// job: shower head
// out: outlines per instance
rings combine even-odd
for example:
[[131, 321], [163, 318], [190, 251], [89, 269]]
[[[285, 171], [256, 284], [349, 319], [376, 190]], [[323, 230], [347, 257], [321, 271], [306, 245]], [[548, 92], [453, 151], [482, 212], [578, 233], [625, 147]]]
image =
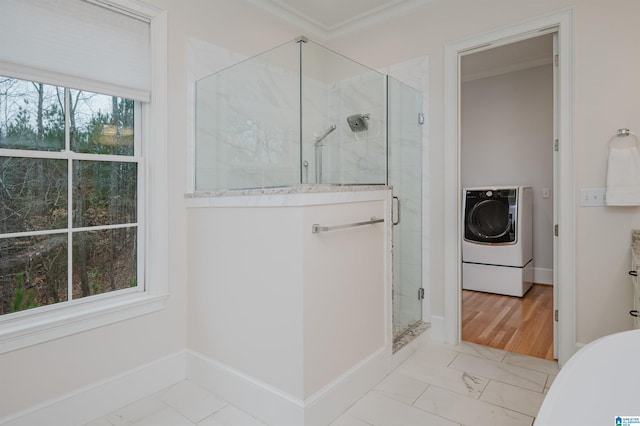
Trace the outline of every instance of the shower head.
[[320, 136], [316, 138], [315, 144], [317, 145], [321, 145], [321, 142], [332, 132], [336, 129], [336, 125], [334, 124], [326, 130], [323, 135]]
[[354, 114], [347, 117], [347, 122], [352, 131], [357, 133], [358, 132], [366, 131], [368, 128], [368, 121], [370, 117], [369, 112], [365, 114]]

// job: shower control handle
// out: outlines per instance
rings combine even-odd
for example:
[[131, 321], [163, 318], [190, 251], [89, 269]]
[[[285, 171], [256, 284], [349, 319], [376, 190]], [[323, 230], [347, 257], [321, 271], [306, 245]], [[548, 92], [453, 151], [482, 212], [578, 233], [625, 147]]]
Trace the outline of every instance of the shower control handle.
[[395, 196], [393, 196], [393, 199], [396, 200], [397, 204], [397, 220], [393, 221], [392, 224], [393, 226], [400, 224], [401, 218], [401, 203], [399, 197]]

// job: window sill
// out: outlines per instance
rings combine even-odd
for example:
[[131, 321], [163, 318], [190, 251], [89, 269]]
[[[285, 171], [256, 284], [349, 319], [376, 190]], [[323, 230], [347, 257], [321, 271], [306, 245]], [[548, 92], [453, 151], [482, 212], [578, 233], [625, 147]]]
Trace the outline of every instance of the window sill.
[[63, 337], [82, 332], [164, 309], [167, 295], [151, 295], [137, 291], [91, 300], [81, 301], [65, 307], [52, 305], [44, 308], [38, 313], [31, 310], [13, 314], [8, 318], [0, 318], [0, 354], [9, 352]]

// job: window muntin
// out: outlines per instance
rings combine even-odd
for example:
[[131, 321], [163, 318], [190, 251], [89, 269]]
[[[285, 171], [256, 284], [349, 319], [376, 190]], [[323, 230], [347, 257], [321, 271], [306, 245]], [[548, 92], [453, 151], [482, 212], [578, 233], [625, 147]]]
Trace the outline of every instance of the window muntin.
[[140, 105], [132, 100], [0, 76], [0, 315], [131, 288], [142, 289], [138, 277], [138, 214], [139, 158], [136, 154], [135, 112]]

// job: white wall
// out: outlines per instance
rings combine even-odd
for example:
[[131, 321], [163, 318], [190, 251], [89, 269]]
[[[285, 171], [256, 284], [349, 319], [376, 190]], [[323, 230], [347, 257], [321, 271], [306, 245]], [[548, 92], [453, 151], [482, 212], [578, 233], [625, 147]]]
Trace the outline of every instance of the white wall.
[[[638, 49], [640, 5], [636, 0], [485, 0], [436, 1], [407, 15], [362, 31], [322, 43], [344, 55], [376, 69], [422, 56], [430, 57], [430, 95], [429, 191], [430, 241], [429, 276], [432, 316], [444, 315], [443, 246], [448, 236], [443, 233], [443, 112], [444, 98], [443, 53], [445, 44], [575, 5], [575, 100], [574, 119], [576, 188], [604, 187], [607, 155], [606, 142], [620, 126], [640, 130], [640, 53]], [[186, 300], [187, 258], [190, 248], [186, 240], [187, 218], [183, 197], [187, 184], [187, 137], [190, 132], [187, 77], [187, 43], [189, 38], [201, 39], [247, 56], [257, 54], [304, 33], [304, 29], [287, 24], [237, 0], [191, 0], [187, 1], [153, 0], [154, 4], [168, 9], [169, 35], [168, 93], [169, 109], [169, 183], [170, 297], [165, 311], [0, 356], [0, 376], [4, 385], [0, 393], [0, 416], [18, 411], [162, 357], [186, 346]], [[630, 228], [640, 228], [640, 209], [631, 207], [591, 207], [577, 209], [577, 340], [587, 342], [605, 334], [632, 327], [628, 311], [631, 298], [631, 288], [628, 277]]]
[[[451, 238], [443, 233], [443, 202], [444, 147], [443, 142], [444, 70], [443, 55], [445, 45], [492, 30], [575, 6], [575, 95], [574, 120], [576, 188], [605, 187], [607, 141], [620, 126], [640, 131], [640, 104], [637, 100], [640, 93], [640, 52], [636, 46], [640, 31], [635, 18], [640, 15], [640, 3], [634, 0], [542, 0], [534, 2], [523, 0], [449, 0], [438, 1], [382, 24], [327, 41], [316, 40], [326, 46], [375, 69], [423, 56], [430, 57], [429, 130], [429, 190], [430, 240], [429, 276], [432, 316], [444, 315], [444, 264], [442, 256], [445, 238]], [[187, 105], [185, 46], [189, 37], [197, 38], [248, 56], [256, 54], [292, 39], [305, 31], [253, 8], [248, 3], [229, 0], [176, 2], [165, 0], [153, 0], [169, 8], [170, 38], [170, 140], [172, 153], [171, 199], [176, 201], [186, 186], [186, 150], [183, 144], [188, 130], [187, 116], [184, 112]], [[631, 327], [631, 320], [628, 313], [631, 290], [628, 278], [630, 229], [640, 227], [640, 209], [631, 207], [577, 207], [577, 341], [586, 343], [600, 336]], [[185, 216], [181, 206], [170, 210], [172, 223], [179, 228]], [[182, 237], [175, 235], [179, 244]]]
[[[60, 339], [4, 354], [0, 356], [0, 375], [3, 385], [0, 391], [0, 418], [28, 409], [35, 405], [87, 386], [156, 360], [181, 349], [185, 346], [184, 325], [185, 321], [184, 296], [177, 291], [165, 311]], [[184, 280], [174, 280], [178, 283]]]
[[[541, 0], [534, 2], [523, 0], [450, 0], [435, 2], [389, 21], [336, 39], [316, 41], [357, 61], [377, 69], [418, 57], [428, 56], [430, 69], [429, 118], [429, 189], [430, 242], [429, 277], [432, 316], [444, 315], [443, 249], [446, 236], [442, 231], [444, 219], [442, 210], [444, 153], [443, 136], [444, 74], [443, 51], [446, 44], [499, 28], [575, 6], [575, 95], [574, 120], [576, 189], [605, 186], [607, 148], [606, 142], [620, 126], [640, 131], [640, 79], [637, 72], [640, 67], [640, 53], [636, 45], [640, 32], [635, 17], [640, 14], [640, 3], [634, 0]], [[185, 45], [191, 36], [248, 56], [259, 53], [296, 37], [306, 31], [268, 15], [244, 2], [192, 0], [178, 4], [167, 0], [153, 0], [169, 9], [170, 136], [172, 171], [170, 192], [172, 201], [177, 199], [187, 186], [185, 165], [187, 152], [183, 144], [189, 131], [185, 109], [187, 105]], [[631, 327], [631, 320], [628, 314], [631, 288], [628, 281], [630, 229], [640, 227], [640, 209], [632, 207], [577, 207], [577, 341], [586, 343], [600, 336]], [[181, 206], [170, 209], [170, 219], [178, 228], [186, 218]], [[173, 235], [180, 244], [182, 236]]]
[[525, 185], [533, 187], [534, 246], [533, 265], [535, 271], [534, 282], [551, 284], [553, 265], [553, 200], [551, 190], [547, 199], [542, 196], [543, 189], [553, 189], [553, 66], [549, 64], [505, 74], [465, 82], [462, 86], [461, 112], [462, 118], [461, 163], [461, 177], [462, 187]]
[[[350, 57], [375, 67], [423, 55], [429, 55], [431, 67], [430, 94], [431, 105], [429, 166], [432, 178], [429, 190], [431, 223], [430, 274], [432, 315], [442, 317], [444, 313], [444, 292], [445, 284], [442, 254], [445, 240], [452, 237], [443, 233], [443, 193], [444, 155], [443, 135], [444, 127], [444, 66], [443, 57], [444, 45], [570, 7], [575, 7], [575, 60], [574, 101], [575, 175], [576, 189], [605, 186], [607, 141], [621, 126], [640, 131], [640, 79], [637, 71], [640, 67], [640, 52], [637, 48], [640, 30], [635, 18], [640, 14], [640, 3], [632, 0], [542, 0], [534, 2], [522, 0], [491, 0], [480, 2], [472, 0], [437, 1], [423, 10], [417, 10], [388, 24], [330, 42], [333, 48]], [[640, 209], [635, 207], [577, 207], [576, 233], [577, 237], [577, 343], [586, 343], [603, 335], [630, 328], [632, 323], [628, 314], [631, 298], [631, 288], [627, 274], [629, 263], [630, 229], [640, 227]]]

